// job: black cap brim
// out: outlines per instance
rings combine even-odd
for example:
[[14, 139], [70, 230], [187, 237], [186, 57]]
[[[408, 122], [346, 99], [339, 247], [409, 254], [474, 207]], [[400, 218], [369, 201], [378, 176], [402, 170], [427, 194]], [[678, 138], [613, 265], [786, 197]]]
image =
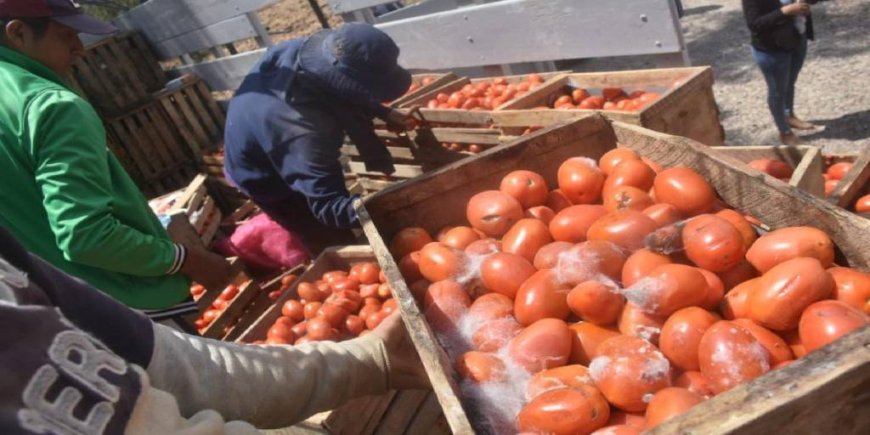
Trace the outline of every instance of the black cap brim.
[[117, 27], [111, 24], [97, 19], [91, 16], [84, 14], [77, 14], [73, 15], [55, 16], [50, 19], [67, 26], [81, 33], [100, 35], [115, 33], [118, 29]]

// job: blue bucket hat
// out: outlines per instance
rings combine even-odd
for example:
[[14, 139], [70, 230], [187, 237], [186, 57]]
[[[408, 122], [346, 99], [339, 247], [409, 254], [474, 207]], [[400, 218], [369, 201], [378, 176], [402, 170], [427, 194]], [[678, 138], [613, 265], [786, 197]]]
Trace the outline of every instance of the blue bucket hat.
[[412, 79], [410, 73], [397, 64], [400, 49], [387, 34], [369, 24], [363, 23], [348, 23], [335, 30], [323, 30], [309, 37], [302, 47], [299, 60], [301, 69], [317, 77], [339, 95], [364, 95], [377, 102], [391, 101], [405, 94], [411, 85]]

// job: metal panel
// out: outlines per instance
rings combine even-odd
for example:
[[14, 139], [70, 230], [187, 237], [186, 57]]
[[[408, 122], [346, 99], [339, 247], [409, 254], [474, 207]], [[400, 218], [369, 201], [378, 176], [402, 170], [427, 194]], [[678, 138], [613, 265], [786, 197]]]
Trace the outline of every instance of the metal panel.
[[266, 48], [258, 50], [247, 52], [207, 62], [196, 64], [183, 66], [173, 70], [174, 73], [181, 74], [189, 73], [197, 75], [205, 81], [213, 91], [235, 90], [261, 57], [265, 54]]
[[407, 68], [436, 69], [580, 58], [649, 54], [678, 53], [682, 51], [679, 24], [672, 16], [670, 0], [621, 0], [617, 2], [603, 2], [599, 0], [506, 0], [498, 2], [377, 25], [396, 40], [402, 51], [400, 63]]
[[166, 40], [151, 44], [160, 58], [164, 59], [176, 57], [186, 53], [209, 48], [249, 38], [256, 38], [258, 34], [246, 15], [241, 15], [213, 25]]
[[376, 22], [383, 23], [420, 16], [428, 14], [453, 10], [461, 6], [457, 0], [427, 0], [416, 4], [404, 7], [395, 11], [377, 17]]
[[140, 31], [152, 44], [183, 35], [249, 12], [257, 11], [277, 2], [279, 0], [151, 0], [123, 14], [113, 22], [123, 29]]
[[394, 3], [397, 0], [329, 0], [328, 3], [334, 14], [348, 13], [377, 6], [384, 4]]

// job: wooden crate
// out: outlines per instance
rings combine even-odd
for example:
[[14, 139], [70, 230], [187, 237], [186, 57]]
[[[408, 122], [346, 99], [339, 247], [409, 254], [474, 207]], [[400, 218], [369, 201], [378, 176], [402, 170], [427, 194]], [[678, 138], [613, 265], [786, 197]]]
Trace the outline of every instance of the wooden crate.
[[[446, 428], [443, 417], [431, 391], [392, 391], [382, 396], [369, 396], [356, 399], [331, 412], [323, 424], [329, 432], [337, 434], [418, 434], [423, 433], [444, 434], [448, 431], [427, 432], [437, 425], [439, 417], [442, 421], [440, 428]], [[241, 334], [236, 338], [236, 342], [247, 343], [265, 339], [267, 331], [281, 315], [281, 307], [289, 298], [298, 298], [298, 283], [316, 281], [326, 272], [332, 270], [348, 270], [354, 263], [376, 261], [373, 251], [369, 246], [328, 247], [311, 265], [274, 303]]]
[[162, 109], [159, 102], [152, 102], [124, 114], [103, 120], [106, 126], [108, 147], [119, 159], [147, 197], [155, 197], [183, 187], [188, 184], [196, 173], [197, 161], [190, 153], [182, 136], [171, 120]]
[[[458, 77], [453, 73], [431, 73], [427, 74], [416, 74], [412, 76], [413, 83], [419, 86], [416, 90], [409, 92], [390, 103], [391, 107], [404, 107], [405, 103], [416, 100], [419, 96], [428, 94], [433, 90], [441, 88], [441, 87], [458, 79]], [[426, 78], [431, 78], [433, 79], [428, 85], [421, 85], [420, 82]]]
[[[219, 339], [223, 338], [228, 333], [227, 328], [232, 326], [232, 323], [236, 321], [256, 298], [262, 293], [262, 289], [256, 281], [252, 279], [246, 271], [242, 270], [236, 274], [230, 284], [236, 285], [239, 289], [238, 293], [232, 300], [228, 301], [227, 307], [215, 318], [213, 322], [206, 326], [203, 330], [199, 331], [203, 337]], [[207, 291], [202, 296], [195, 299], [199, 308], [199, 312], [202, 313], [209, 309], [220, 293], [220, 291]]]
[[853, 163], [853, 167], [841, 180], [828, 198], [830, 202], [848, 210], [854, 210], [855, 202], [863, 195], [870, 193], [870, 149], [868, 149], [857, 155], [847, 155], [831, 156], [831, 162], [840, 161], [849, 161]]
[[223, 146], [224, 127], [226, 120], [224, 111], [217, 103], [213, 97], [210, 89], [204, 81], [193, 75], [188, 74], [169, 83], [166, 88], [154, 94], [154, 96], [183, 139], [192, 154], [201, 161], [204, 156], [211, 155], [222, 150]]
[[214, 199], [209, 193], [207, 186], [207, 176], [199, 173], [187, 187], [150, 200], [149, 204], [156, 214], [169, 216], [170, 220], [166, 230], [174, 240], [179, 243], [208, 246], [214, 238], [222, 221], [223, 216]]
[[[415, 98], [411, 99], [398, 106], [402, 108], [426, 107], [429, 101], [433, 99], [440, 93], [444, 93], [449, 94], [461, 90], [465, 85], [478, 83], [493, 80], [497, 78], [504, 78], [510, 84], [522, 82], [528, 77], [529, 74], [498, 77], [470, 78], [466, 77], [456, 78], [454, 75], [454, 80], [441, 82], [439, 86], [433, 87], [426, 91], [418, 94]], [[538, 75], [545, 80], [545, 84], [551, 80], [561, 76], [564, 72], [553, 72], [549, 73], [539, 73]], [[516, 99], [503, 103], [502, 105], [494, 109], [499, 109], [506, 106]], [[445, 111], [450, 109], [441, 109]]]
[[100, 111], [108, 114], [121, 112], [148, 101], [152, 93], [162, 88], [167, 79], [153, 52], [138, 33], [130, 32], [108, 38], [86, 48], [84, 56], [73, 65], [73, 78], [94, 106]]
[[[713, 73], [710, 67], [692, 67], [646, 70], [568, 74], [548, 80], [545, 85], [491, 112], [423, 109], [422, 113], [428, 121], [437, 123], [470, 122], [485, 124], [495, 123], [503, 127], [547, 126], [569, 119], [576, 119], [599, 111], [610, 119], [641, 126], [657, 131], [690, 138], [710, 146], [719, 146], [724, 144], [724, 131], [719, 121], [719, 112], [712, 89]], [[653, 103], [636, 112], [608, 110], [530, 110], [538, 106], [547, 105], [553, 94], [567, 87], [591, 88], [594, 94], [599, 89], [606, 87], [638, 88], [662, 91], [662, 96]]]
[[811, 146], [724, 146], [715, 148], [719, 152], [747, 163], [759, 159], [773, 159], [783, 161], [795, 169], [788, 183], [789, 185], [799, 188], [819, 197], [824, 197], [823, 159], [819, 148]]
[[[581, 156], [597, 159], [619, 143], [665, 166], [687, 166], [703, 174], [726, 202], [735, 208], [758, 217], [770, 228], [801, 225], [814, 226], [828, 233], [838, 246], [838, 263], [870, 271], [870, 222], [783, 183], [772, 183], [747, 171], [743, 163], [689, 139], [666, 135], [636, 126], [609, 121], [598, 114], [579, 120], [560, 124], [425, 175], [415, 180], [390, 187], [367, 198], [358, 211], [366, 234], [391, 284], [404, 320], [423, 362], [452, 430], [456, 433], [473, 433], [474, 427], [460, 398], [456, 372], [422, 314], [387, 247], [387, 243], [402, 227], [419, 226], [433, 232], [445, 226], [464, 221], [466, 204], [470, 197], [483, 190], [497, 188], [503, 176], [515, 169], [527, 169], [539, 172], [554, 186], [557, 167], [568, 157]], [[870, 383], [870, 328], [865, 328], [811, 356], [708, 401], [680, 418], [676, 418], [657, 429], [658, 433], [722, 434], [752, 427], [751, 433], [768, 433], [773, 429], [788, 433], [866, 433], [870, 428], [870, 414], [858, 410], [867, 406], [866, 390]], [[738, 405], [741, 397], [752, 405], [750, 412]], [[820, 387], [819, 378], [829, 381]]]

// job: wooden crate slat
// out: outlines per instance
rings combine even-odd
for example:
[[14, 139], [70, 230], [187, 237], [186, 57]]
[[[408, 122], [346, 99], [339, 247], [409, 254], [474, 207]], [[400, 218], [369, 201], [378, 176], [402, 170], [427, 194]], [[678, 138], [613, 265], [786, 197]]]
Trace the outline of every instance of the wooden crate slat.
[[224, 335], [223, 330], [230, 322], [239, 316], [250, 303], [262, 290], [255, 281], [251, 280], [239, 287], [239, 293], [234, 299], [230, 301], [226, 309], [221, 312], [215, 320], [202, 331], [201, 336], [209, 338], [220, 338]]
[[436, 435], [449, 434], [450, 430], [447, 424], [434, 391], [427, 391], [426, 398], [403, 433], [406, 435], [429, 434]]
[[722, 154], [729, 156], [746, 163], [761, 159], [769, 159], [780, 160], [790, 165], [794, 170], [788, 184], [802, 189], [814, 195], [822, 197], [824, 193], [824, 181], [822, 175], [822, 160], [821, 155], [817, 147], [807, 146], [723, 146], [714, 148]]
[[433, 81], [427, 85], [422, 86], [418, 89], [403, 96], [393, 101], [390, 105], [394, 107], [403, 107], [406, 103], [418, 99], [421, 95], [428, 94], [433, 90], [438, 89], [445, 85], [458, 79], [458, 77], [453, 73], [447, 73], [445, 74], [421, 74], [413, 76], [415, 82], [426, 77], [434, 77]]
[[[844, 255], [838, 260], [859, 269], [870, 270], [870, 222], [804, 192], [746, 170], [745, 164], [692, 140], [659, 133], [636, 126], [609, 121], [598, 114], [576, 121], [560, 124], [406, 182], [389, 187], [367, 198], [358, 211], [364, 230], [391, 285], [404, 321], [426, 369], [452, 430], [457, 433], [471, 433], [472, 425], [460, 402], [453, 365], [437, 341], [401, 276], [396, 261], [388, 251], [387, 242], [402, 227], [419, 226], [433, 232], [445, 226], [464, 222], [466, 201], [479, 191], [496, 188], [502, 177], [513, 169], [537, 170], [552, 184], [558, 167], [567, 157], [584, 156], [596, 159], [619, 143], [667, 167], [685, 166], [702, 173], [725, 201], [737, 209], [757, 217], [772, 228], [800, 225], [814, 226], [828, 233]], [[789, 376], [765, 375], [727, 394], [744, 394], [746, 404], [764, 397], [761, 415], [745, 418], [741, 408], [730, 407], [716, 398], [710, 400], [704, 413], [697, 411], [696, 416], [714, 414], [722, 421], [744, 422], [762, 433], [761, 428], [800, 431], [804, 428], [799, 421], [787, 420], [785, 411], [774, 410], [784, 397], [766, 394], [772, 390], [787, 392], [792, 389], [811, 396], [819, 387], [809, 369], [839, 379], [835, 391], [865, 392], [870, 380], [867, 368], [870, 364], [870, 327], [849, 336], [856, 341], [840, 347], [837, 342], [825, 350], [842, 353], [831, 362], [818, 366], [804, 360], [794, 364], [805, 369], [787, 368]], [[670, 430], [660, 433], [732, 433], [715, 424], [706, 425], [699, 417], [685, 426], [679, 417], [671, 420]], [[839, 397], [839, 403], [827, 407], [851, 408], [861, 403], [853, 393], [800, 399], [807, 403]], [[865, 430], [870, 424], [865, 412], [859, 419]], [[835, 411], [836, 418], [845, 419], [847, 411]], [[854, 375], [858, 367], [864, 368], [861, 376]], [[841, 360], [845, 371], [837, 370]], [[803, 409], [808, 420], [812, 413]], [[763, 384], [773, 387], [754, 389]], [[765, 418], [772, 424], [764, 427]]]
[[407, 390], [397, 392], [393, 400], [379, 422], [374, 433], [377, 435], [390, 435], [403, 433], [411, 422], [418, 411], [427, 399], [429, 392], [428, 390]]
[[[389, 176], [399, 178], [412, 178], [423, 174], [424, 172], [420, 166], [416, 165], [410, 165], [396, 164], [394, 173]], [[384, 174], [368, 171], [366, 168], [364, 163], [351, 161], [349, 164], [351, 171], [357, 174], [364, 175], [374, 175], [379, 176]]]
[[855, 202], [864, 192], [870, 181], [870, 149], [865, 149], [857, 158], [854, 162], [851, 170], [843, 177], [829, 197], [831, 202], [841, 207], [850, 209]]

